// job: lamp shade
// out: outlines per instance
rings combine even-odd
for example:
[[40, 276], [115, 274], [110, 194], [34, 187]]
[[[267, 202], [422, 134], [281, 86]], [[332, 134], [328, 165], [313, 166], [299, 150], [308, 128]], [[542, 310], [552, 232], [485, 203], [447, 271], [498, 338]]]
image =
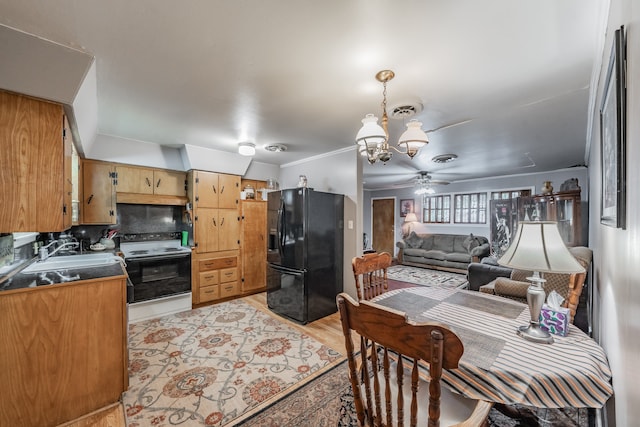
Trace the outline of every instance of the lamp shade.
[[386, 135], [384, 130], [377, 122], [379, 119], [372, 114], [367, 114], [362, 121], [363, 125], [358, 132], [356, 136], [356, 143], [362, 145], [378, 145], [384, 143], [386, 139]]
[[407, 214], [404, 221], [405, 223], [414, 222], [418, 222], [418, 220], [416, 214], [412, 212], [408, 213]]
[[408, 155], [413, 158], [420, 148], [429, 142], [426, 133], [421, 129], [422, 123], [415, 120], [411, 120], [406, 124], [407, 130], [399, 137], [398, 146], [405, 146]]
[[498, 264], [515, 269], [543, 272], [565, 273], [569, 274], [583, 272], [586, 271], [571, 254], [564, 243], [557, 227], [557, 223], [552, 221], [540, 221], [530, 222], [524, 221], [519, 223], [512, 243], [502, 257], [498, 260]]

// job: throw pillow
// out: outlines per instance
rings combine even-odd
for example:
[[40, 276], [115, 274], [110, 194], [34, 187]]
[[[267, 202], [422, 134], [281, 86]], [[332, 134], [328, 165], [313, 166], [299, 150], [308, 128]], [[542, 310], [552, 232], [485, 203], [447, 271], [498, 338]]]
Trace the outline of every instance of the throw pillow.
[[422, 245], [422, 240], [415, 232], [411, 232], [411, 233], [407, 239], [405, 239], [405, 243], [406, 242], [408, 247], [411, 248], [418, 248]]
[[469, 252], [474, 248], [478, 246], [480, 246], [479, 240], [471, 233], [464, 241], [463, 243], [463, 247]]

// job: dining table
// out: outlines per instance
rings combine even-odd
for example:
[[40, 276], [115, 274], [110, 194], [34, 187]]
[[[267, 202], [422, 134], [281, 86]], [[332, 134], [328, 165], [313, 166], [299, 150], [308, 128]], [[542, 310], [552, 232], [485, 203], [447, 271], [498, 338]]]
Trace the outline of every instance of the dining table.
[[527, 305], [516, 301], [497, 296], [456, 288], [418, 286], [389, 291], [372, 299], [373, 303], [406, 313], [409, 320], [416, 322], [439, 322], [447, 325], [459, 336], [464, 346], [464, 352], [456, 369], [443, 370], [442, 382], [453, 391], [470, 398], [509, 405], [518, 404], [539, 408], [601, 408], [613, 393], [611, 382], [611, 371], [604, 350], [590, 337], [571, 323], [566, 336], [553, 335], [553, 344], [544, 344], [528, 341], [517, 335], [517, 327], [530, 323], [530, 313]]

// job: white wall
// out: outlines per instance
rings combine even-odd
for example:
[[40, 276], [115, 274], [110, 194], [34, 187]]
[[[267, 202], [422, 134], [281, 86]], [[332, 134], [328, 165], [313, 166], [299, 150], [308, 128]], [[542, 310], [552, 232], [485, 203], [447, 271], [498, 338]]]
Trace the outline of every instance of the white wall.
[[[638, 425], [640, 418], [640, 365], [639, 361], [640, 349], [640, 200], [636, 187], [640, 181], [640, 169], [636, 165], [640, 157], [640, 120], [640, 6], [636, 0], [611, 0], [603, 52], [601, 58], [602, 64], [597, 82], [595, 107], [591, 114], [593, 126], [590, 138], [589, 174], [590, 190], [590, 240], [594, 253], [594, 335], [606, 351], [613, 374], [614, 399], [610, 400], [607, 411], [610, 426], [616, 425], [622, 427]], [[623, 24], [627, 32], [627, 145], [626, 150], [627, 182], [626, 230], [609, 227], [600, 223], [601, 166], [599, 112], [614, 33]]]
[[[457, 182], [444, 186], [436, 186], [436, 194], [449, 194], [453, 195], [457, 193], [484, 192], [529, 188], [536, 194], [540, 194], [540, 188], [544, 181], [552, 181], [555, 190], [559, 189], [561, 184], [569, 178], [577, 178], [581, 189], [581, 206], [583, 229], [583, 244], [586, 245], [587, 239], [588, 215], [588, 189], [587, 170], [584, 166], [556, 171], [533, 174], [525, 174]], [[414, 194], [414, 186], [401, 189], [372, 191], [364, 191], [363, 208], [363, 228], [371, 240], [372, 233], [371, 226], [371, 199], [396, 197], [396, 242], [402, 238], [402, 223], [404, 219], [400, 214], [399, 204], [402, 199], [413, 199], [416, 213], [419, 221], [422, 221], [422, 197]], [[472, 234], [490, 238], [490, 223], [474, 225], [468, 224], [456, 224], [452, 222], [448, 224], [415, 224], [412, 229], [417, 232], [430, 233], [465, 234], [474, 233]]]
[[362, 253], [361, 230], [361, 211], [359, 202], [362, 197], [362, 167], [354, 146], [348, 149], [336, 151], [325, 155], [317, 156], [282, 166], [280, 173], [280, 189], [296, 188], [300, 175], [306, 175], [308, 182], [308, 186], [316, 190], [345, 195], [344, 236], [344, 260], [343, 265], [344, 291], [356, 298], [355, 284], [351, 266], [351, 259]]

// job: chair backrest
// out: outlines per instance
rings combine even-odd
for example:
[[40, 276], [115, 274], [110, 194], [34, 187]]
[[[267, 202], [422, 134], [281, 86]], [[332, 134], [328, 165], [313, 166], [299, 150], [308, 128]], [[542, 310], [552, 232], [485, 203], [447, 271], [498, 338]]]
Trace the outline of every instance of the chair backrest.
[[369, 300], [387, 291], [388, 289], [387, 274], [387, 270], [391, 263], [392, 259], [390, 254], [385, 251], [380, 253], [374, 253], [366, 254], [361, 257], [354, 257], [352, 260], [352, 266], [356, 284], [357, 294], [358, 300]]
[[[409, 321], [404, 313], [379, 306], [368, 301], [355, 302], [346, 292], [336, 296], [342, 324], [356, 411], [360, 425], [404, 425], [405, 417], [409, 418], [411, 425], [416, 425], [419, 407], [428, 407], [429, 425], [437, 425], [440, 417], [441, 377], [443, 369], [455, 369], [463, 352], [463, 345], [459, 337], [445, 325], [434, 322], [417, 324]], [[429, 363], [429, 376], [428, 397], [419, 402], [418, 395], [419, 371], [418, 364], [419, 360]], [[360, 339], [360, 346], [355, 349], [351, 331], [356, 331]], [[405, 402], [402, 391], [410, 392], [410, 402]]]
[[[589, 248], [581, 246], [568, 248], [570, 252], [582, 266], [586, 271], [582, 273], [567, 274], [557, 273], [545, 273], [544, 278], [546, 281], [544, 285], [544, 289], [547, 296], [551, 291], [555, 291], [565, 299], [562, 306], [570, 308], [570, 322], [573, 323], [582, 290], [592, 259], [592, 252]], [[524, 271], [513, 269], [510, 279], [525, 282], [527, 277], [533, 274], [529, 271]]]

